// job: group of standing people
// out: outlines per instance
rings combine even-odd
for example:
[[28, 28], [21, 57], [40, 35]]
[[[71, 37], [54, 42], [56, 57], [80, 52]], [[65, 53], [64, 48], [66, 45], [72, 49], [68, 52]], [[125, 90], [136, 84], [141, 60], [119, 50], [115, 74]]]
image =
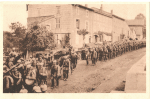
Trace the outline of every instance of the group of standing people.
[[76, 68], [77, 62], [77, 56], [75, 52], [74, 51], [70, 51], [70, 53], [65, 55], [63, 55], [58, 59], [53, 61], [53, 64], [51, 70], [51, 82], [52, 82], [51, 86], [52, 90], [54, 87], [58, 87], [59, 86], [59, 82], [60, 78], [64, 80], [64, 81], [68, 81], [67, 80], [69, 76], [69, 71], [71, 75], [72, 74], [74, 69]]
[[51, 86], [52, 89], [59, 86], [59, 81], [61, 77], [64, 81], [67, 81], [69, 74], [69, 72], [73, 73], [73, 71], [76, 67], [77, 63], [77, 57], [75, 52], [74, 51], [70, 51], [69, 54], [63, 55], [58, 59], [54, 59], [54, 56], [53, 56], [49, 54], [45, 54], [45, 57], [44, 55], [40, 53], [33, 56], [29, 56], [31, 57], [27, 59], [22, 58], [24, 57], [16, 53], [14, 49], [10, 52], [9, 57], [3, 66], [3, 92], [6, 93], [43, 93], [47, 91], [47, 80], [48, 76], [50, 78]]
[[[6, 93], [28, 93], [26, 92], [33, 93], [46, 92], [47, 90], [47, 68], [46, 64], [45, 59], [43, 59], [42, 55], [40, 55], [36, 58], [31, 56], [29, 59], [25, 59], [20, 55], [21, 56], [17, 56], [14, 54], [15, 52], [14, 53], [10, 53], [10, 55], [8, 59], [8, 63], [4, 65], [3, 66], [3, 92]], [[17, 61], [15, 64], [16, 59], [17, 60]], [[15, 58], [19, 58], [17, 59]]]
[[121, 55], [127, 52], [131, 51], [136, 50], [138, 49], [146, 46], [146, 41], [140, 41], [136, 40], [130, 41], [127, 40], [123, 41], [118, 41], [113, 43], [109, 43], [105, 42], [101, 45], [97, 45], [96, 47], [89, 47], [84, 49], [86, 50], [82, 51], [82, 59], [85, 59], [86, 60], [86, 64], [89, 65], [89, 61], [91, 60], [93, 65], [95, 65], [98, 60], [101, 61], [108, 61], [106, 60], [111, 59]]

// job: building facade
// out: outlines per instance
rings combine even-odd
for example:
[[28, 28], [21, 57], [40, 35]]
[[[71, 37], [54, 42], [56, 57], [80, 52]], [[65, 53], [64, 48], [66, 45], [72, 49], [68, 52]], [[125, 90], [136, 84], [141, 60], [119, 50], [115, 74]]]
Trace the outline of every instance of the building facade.
[[144, 38], [146, 38], [146, 19], [144, 15], [143, 14], [139, 14], [134, 18], [136, 19], [130, 20], [126, 20], [126, 21], [129, 26], [131, 30], [135, 30], [136, 35], [136, 39], [137, 38], [140, 40]]
[[[28, 16], [27, 20], [28, 22], [28, 26], [29, 26], [35, 22], [37, 22], [46, 27], [55, 34], [55, 40], [57, 44], [61, 44], [61, 42], [64, 38], [65, 35], [69, 35], [71, 39], [70, 40], [70, 44], [75, 47], [82, 47], [84, 43], [93, 43], [107, 41], [114, 42], [124, 38], [124, 37], [129, 35], [130, 31], [130, 29], [123, 18], [121, 18], [113, 14], [113, 11], [111, 11], [111, 13], [104, 11], [102, 5], [101, 5], [100, 9], [96, 8], [89, 8], [88, 5], [82, 6], [84, 5], [76, 4], [45, 4], [47, 5], [43, 4], [29, 4], [28, 7]], [[84, 29], [85, 29], [89, 32], [87, 33], [89, 34], [85, 35], [85, 39], [83, 39], [83, 36], [78, 34], [78, 31]]]

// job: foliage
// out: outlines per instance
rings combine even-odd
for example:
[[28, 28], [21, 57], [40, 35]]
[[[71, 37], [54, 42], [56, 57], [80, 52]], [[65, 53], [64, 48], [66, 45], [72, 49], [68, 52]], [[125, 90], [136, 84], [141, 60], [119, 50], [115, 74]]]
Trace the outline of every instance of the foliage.
[[79, 30], [77, 33], [80, 35], [83, 35], [83, 41], [85, 39], [85, 35], [89, 33], [86, 29], [81, 29], [83, 30]]
[[9, 48], [15, 47], [20, 49], [18, 50], [25, 51], [27, 49], [31, 51], [36, 51], [43, 50], [47, 48], [51, 48], [55, 46], [54, 41], [54, 34], [51, 32], [45, 29], [47, 28], [43, 26], [39, 26], [37, 23], [33, 23], [27, 31], [23, 25], [22, 27], [22, 24], [18, 22], [14, 22], [16, 23], [11, 23], [11, 25], [9, 26], [13, 31], [13, 33], [8, 32], [4, 32], [3, 34], [4, 40], [4, 49]]
[[27, 34], [24, 40], [24, 45], [28, 50], [32, 51], [36, 51], [45, 50], [47, 48], [55, 47], [54, 46], [54, 34], [51, 32], [45, 29], [47, 28], [43, 26], [39, 26], [38, 24], [33, 24], [33, 26], [31, 26], [28, 30]]
[[13, 22], [15, 23], [10, 23], [12, 24], [8, 27], [14, 32], [10, 33], [11, 32], [7, 33], [9, 32], [6, 33], [5, 31], [4, 36], [4, 50], [6, 48], [10, 48], [15, 47], [20, 49], [18, 50], [23, 50], [23, 48], [22, 44], [24, 39], [26, 35], [26, 29], [22, 24], [18, 22]]
[[13, 22], [15, 23], [10, 23], [12, 24], [8, 27], [12, 30], [13, 30], [13, 34], [17, 37], [20, 38], [24, 38], [26, 34], [25, 35], [26, 29], [22, 24], [18, 22]]
[[66, 47], [69, 47], [70, 45], [70, 36], [69, 35], [65, 35], [63, 42], [63, 44], [62, 45]]
[[5, 51], [7, 48], [12, 48], [13, 46], [13, 42], [11, 41], [13, 41], [12, 37], [12, 33], [5, 31], [3, 31], [3, 47]]
[[11, 23], [9, 27], [13, 32], [12, 33], [7, 31], [3, 31], [3, 39], [4, 37], [3, 42], [4, 42], [3, 47], [5, 51], [7, 48], [13, 48], [11, 47], [19, 48], [19, 50], [20, 50], [24, 49], [22, 47], [22, 42], [25, 37], [26, 33], [26, 30], [24, 26], [22, 26], [22, 24], [18, 22], [13, 22], [15, 23]]

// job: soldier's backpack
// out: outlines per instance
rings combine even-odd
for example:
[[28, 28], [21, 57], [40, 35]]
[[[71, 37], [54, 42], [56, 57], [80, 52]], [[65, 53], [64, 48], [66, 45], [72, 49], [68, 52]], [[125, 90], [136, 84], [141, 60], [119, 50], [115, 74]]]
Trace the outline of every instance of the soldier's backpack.
[[63, 63], [64, 67], [69, 67], [69, 61], [68, 60], [64, 60], [64, 65]]
[[47, 68], [46, 67], [42, 67], [39, 71], [39, 74], [43, 76], [47, 76], [48, 72], [47, 74]]

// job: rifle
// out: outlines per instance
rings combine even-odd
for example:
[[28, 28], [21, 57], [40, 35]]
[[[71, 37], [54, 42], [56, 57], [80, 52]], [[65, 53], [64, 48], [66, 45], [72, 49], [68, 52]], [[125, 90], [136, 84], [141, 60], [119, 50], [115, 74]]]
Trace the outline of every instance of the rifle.
[[10, 68], [5, 72], [3, 73], [5, 74], [14, 69], [15, 67], [16, 69], [19, 65], [24, 63], [25, 62], [22, 62], [18, 63]]

